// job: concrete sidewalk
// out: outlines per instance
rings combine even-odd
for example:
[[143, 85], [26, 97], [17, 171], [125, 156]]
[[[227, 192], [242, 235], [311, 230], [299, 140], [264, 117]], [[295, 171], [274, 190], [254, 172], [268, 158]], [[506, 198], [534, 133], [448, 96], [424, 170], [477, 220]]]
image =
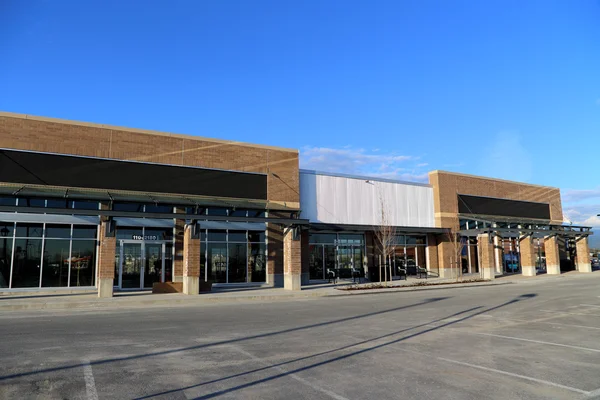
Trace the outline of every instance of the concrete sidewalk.
[[[409, 291], [436, 290], [525, 283], [541, 283], [561, 279], [587, 279], [600, 278], [600, 273], [586, 274], [570, 272], [565, 274], [555, 276], [547, 275], [539, 275], [535, 277], [525, 277], [518, 275], [499, 277], [493, 281], [458, 283], [453, 279], [432, 278], [428, 279], [413, 279], [391, 282], [389, 288], [369, 289], [370, 283], [354, 284], [350, 282], [330, 283], [317, 283], [303, 286], [301, 291], [288, 291], [281, 288], [257, 287], [227, 288], [216, 288], [210, 293], [205, 293], [195, 296], [188, 296], [181, 294], [153, 294], [147, 291], [131, 292], [116, 292], [114, 298], [98, 298], [95, 291], [73, 292], [60, 293], [56, 292], [17, 292], [0, 294], [0, 312], [33, 310], [129, 308], [159, 306], [190, 306], [207, 304], [258, 301], [286, 301], [324, 297], [352, 296], [374, 294], [385, 294]], [[352, 286], [364, 288], [360, 290], [343, 290]], [[467, 276], [463, 279], [475, 279], [477, 276]]]

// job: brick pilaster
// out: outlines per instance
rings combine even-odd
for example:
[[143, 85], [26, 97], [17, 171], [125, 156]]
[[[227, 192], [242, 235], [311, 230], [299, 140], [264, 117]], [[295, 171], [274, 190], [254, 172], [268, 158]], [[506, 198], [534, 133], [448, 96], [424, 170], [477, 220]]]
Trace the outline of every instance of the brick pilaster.
[[291, 290], [300, 290], [301, 286], [302, 258], [301, 255], [301, 240], [293, 240], [293, 229], [286, 228], [283, 241], [284, 277], [284, 289]]
[[520, 239], [519, 243], [520, 257], [522, 273], [525, 276], [536, 276], [536, 254], [534, 241], [532, 235], [528, 235]]
[[552, 275], [556, 275], [560, 274], [560, 262], [559, 241], [557, 236], [552, 236], [545, 238], [544, 243], [545, 247], [546, 267], [547, 274]]
[[589, 243], [588, 237], [586, 235], [585, 237], [577, 238], [576, 241], [576, 264], [578, 272], [592, 272], [590, 256]]
[[490, 237], [490, 234], [478, 234], [478, 246], [479, 256], [480, 272], [481, 276], [485, 279], [495, 279], [495, 273], [494, 248], [493, 241]]

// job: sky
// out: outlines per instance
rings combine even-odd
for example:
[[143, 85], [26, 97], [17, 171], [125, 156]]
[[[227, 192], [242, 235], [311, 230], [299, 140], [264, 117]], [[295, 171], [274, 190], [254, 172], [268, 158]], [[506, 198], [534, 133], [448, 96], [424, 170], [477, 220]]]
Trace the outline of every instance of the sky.
[[426, 182], [428, 171], [439, 169], [561, 187], [564, 212], [571, 223], [600, 227], [600, 186], [598, 165], [600, 122], [600, 0], [470, 0], [352, 1], [176, 0], [86, 0], [0, 0], [0, 110], [296, 148], [300, 149], [302, 168]]

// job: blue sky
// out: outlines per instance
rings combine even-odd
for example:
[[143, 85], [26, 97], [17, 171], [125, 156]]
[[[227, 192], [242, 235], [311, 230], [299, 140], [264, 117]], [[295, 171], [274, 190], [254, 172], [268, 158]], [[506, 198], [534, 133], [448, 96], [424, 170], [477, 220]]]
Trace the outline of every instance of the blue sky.
[[142, 1], [36, 1], [0, 0], [0, 110], [300, 148], [303, 167], [423, 181], [428, 170], [441, 169], [556, 186], [563, 190], [564, 207], [573, 222], [600, 225], [600, 185], [598, 173], [600, 114], [600, 0], [410, 1]]

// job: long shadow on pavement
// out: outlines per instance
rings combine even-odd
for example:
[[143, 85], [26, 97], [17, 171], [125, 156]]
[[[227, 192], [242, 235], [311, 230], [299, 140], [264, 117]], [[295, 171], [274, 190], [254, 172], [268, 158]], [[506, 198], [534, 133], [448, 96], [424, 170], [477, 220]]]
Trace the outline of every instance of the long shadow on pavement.
[[[195, 400], [200, 400], [209, 399], [240, 390], [277, 379], [321, 366], [329, 364], [388, 346], [438, 330], [445, 327], [459, 323], [485, 313], [496, 310], [511, 304], [538, 296], [535, 294], [524, 294], [514, 299], [494, 307], [486, 309], [453, 321], [448, 322], [439, 326], [434, 327], [391, 341], [347, 354], [336, 357], [331, 359], [277, 374], [266, 378], [260, 379], [230, 388], [195, 398]], [[468, 312], [471, 310], [466, 310], [458, 314]], [[373, 341], [379, 338], [375, 338], [366, 341]], [[385, 336], [393, 335], [398, 333], [394, 333]], [[145, 398], [152, 397], [147, 395]], [[423, 325], [431, 324], [431, 322]]]
[[241, 338], [232, 339], [169, 350], [148, 353], [131, 356], [119, 357], [101, 360], [92, 361], [88, 363], [78, 363], [64, 366], [12, 374], [4, 376], [0, 376], [0, 381], [4, 381], [17, 378], [42, 374], [72, 369], [77, 368], [81, 368], [87, 365], [95, 366], [124, 361], [128, 361], [194, 350], [217, 346], [237, 343], [251, 340], [279, 335], [325, 326], [376, 316], [411, 308], [430, 304], [451, 298], [449, 297], [439, 297], [424, 300], [417, 303], [365, 314], [349, 317], [342, 318], [330, 321], [317, 323], [309, 325], [291, 328], [279, 331], [269, 332]]

